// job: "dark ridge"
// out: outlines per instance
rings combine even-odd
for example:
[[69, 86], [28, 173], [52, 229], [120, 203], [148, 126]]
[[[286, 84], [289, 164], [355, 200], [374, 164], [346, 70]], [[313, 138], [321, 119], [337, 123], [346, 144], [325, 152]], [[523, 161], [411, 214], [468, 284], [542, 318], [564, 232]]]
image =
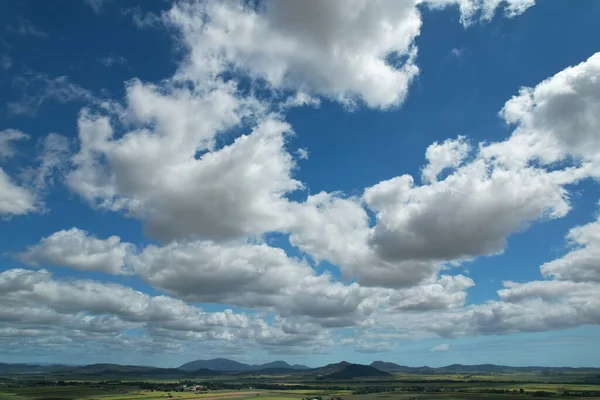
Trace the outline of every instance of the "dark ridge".
[[323, 379], [348, 379], [370, 377], [388, 377], [392, 375], [387, 372], [380, 370], [369, 365], [355, 364], [351, 364], [338, 371], [327, 375], [323, 376]]

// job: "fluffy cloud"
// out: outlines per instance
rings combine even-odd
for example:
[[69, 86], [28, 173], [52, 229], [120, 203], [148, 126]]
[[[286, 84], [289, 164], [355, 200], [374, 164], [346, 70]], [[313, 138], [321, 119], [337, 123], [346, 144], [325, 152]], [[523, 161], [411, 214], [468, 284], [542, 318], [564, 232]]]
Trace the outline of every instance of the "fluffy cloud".
[[262, 244], [256, 245], [235, 243], [231, 245], [220, 245], [210, 242], [194, 242], [190, 243], [174, 243], [164, 247], [149, 246], [133, 259], [133, 271], [154, 286], [161, 288], [189, 301], [227, 304], [268, 310], [284, 316], [307, 316], [324, 325], [352, 325], [369, 313], [377, 306], [376, 290], [362, 288], [357, 284], [344, 285], [340, 282], [333, 282], [328, 274], [317, 275], [307, 263], [289, 258], [283, 250]]
[[314, 1], [298, 2], [292, 0], [268, 1], [257, 8], [237, 0], [223, 2], [183, 2], [174, 7], [166, 16], [167, 21], [181, 30], [183, 42], [190, 48], [189, 60], [180, 73], [193, 79], [209, 75], [217, 75], [228, 69], [234, 69], [266, 82], [270, 87], [300, 90], [329, 97], [349, 104], [359, 99], [372, 107], [385, 108], [400, 104], [406, 95], [410, 82], [419, 73], [414, 61], [416, 53], [413, 41], [420, 31], [421, 19], [414, 0], [380, 0], [376, 1], [354, 0], [350, 3], [338, 0], [327, 2]]
[[[33, 271], [21, 269], [13, 269], [0, 273], [0, 288], [9, 288], [0, 292], [0, 327], [5, 324], [16, 329], [29, 329], [34, 326], [62, 331], [68, 338], [83, 334], [87, 336], [93, 334], [116, 333], [136, 327], [144, 330], [150, 336], [157, 331], [168, 332], [190, 335], [195, 339], [230, 341], [247, 341], [276, 347], [285, 342], [297, 344], [314, 340], [299, 331], [283, 330], [284, 319], [270, 326], [256, 315], [235, 313], [230, 310], [208, 313], [179, 300], [164, 296], [151, 296], [121, 285], [101, 283], [88, 280], [75, 280], [65, 281], [52, 279], [51, 274], [45, 270]], [[315, 337], [322, 338], [325, 331]]]
[[[517, 332], [537, 332], [600, 324], [600, 285], [593, 272], [595, 268], [592, 259], [587, 257], [593, 256], [593, 246], [589, 238], [594, 236], [596, 227], [594, 223], [572, 229], [568, 239], [578, 238], [580, 244], [589, 243], [558, 259], [542, 265], [540, 269], [546, 275], [552, 275], [554, 279], [520, 283], [509, 281], [504, 282], [504, 287], [498, 291], [499, 300], [491, 300], [483, 304], [478, 304], [462, 307], [458, 303], [445, 309], [440, 307], [428, 312], [412, 313], [389, 308], [372, 316], [375, 326], [386, 327], [415, 335], [433, 334], [445, 337], [472, 335], [505, 334]], [[468, 278], [460, 277], [446, 277], [447, 283], [452, 283], [458, 291], [469, 286]], [[446, 299], [452, 299], [452, 291], [450, 290]], [[584, 252], [582, 257], [570, 254]], [[565, 260], [573, 259], [573, 265], [568, 264]], [[409, 290], [419, 293], [414, 288]]]
[[483, 151], [485, 156], [509, 165], [522, 165], [533, 159], [545, 164], [551, 164], [569, 157], [586, 162], [594, 163], [597, 171], [598, 157], [597, 149], [600, 144], [600, 122], [597, 116], [600, 111], [600, 53], [596, 53], [587, 60], [575, 66], [569, 67], [540, 83], [533, 88], [521, 88], [520, 93], [506, 103], [500, 114], [508, 124], [516, 124], [516, 129], [510, 138], [503, 142], [484, 147]]
[[450, 348], [449, 344], [441, 344], [435, 346], [430, 349], [431, 352], [444, 352], [449, 350]]
[[[293, 177], [295, 164], [286, 140], [293, 131], [280, 114], [290, 107], [319, 104], [317, 96], [384, 109], [401, 103], [416, 73], [414, 40], [420, 31], [420, 16], [414, 2], [356, 1], [350, 6], [340, 1], [326, 3], [268, 2], [257, 9], [233, 0], [224, 2], [180, 2], [163, 18], [178, 29], [190, 52], [174, 77], [156, 85], [133, 80], [127, 83], [125, 101], [82, 111], [78, 123], [79, 149], [67, 178], [69, 187], [95, 207], [116, 211], [144, 221], [146, 233], [164, 242], [135, 252], [116, 236], [102, 240], [75, 228], [50, 235], [21, 255], [22, 260], [34, 266], [46, 264], [113, 273], [133, 273], [154, 287], [175, 297], [151, 296], [121, 285], [82, 280], [54, 280], [48, 271], [15, 269], [0, 273], [0, 337], [23, 336], [20, 346], [55, 347], [98, 343], [116, 350], [133, 346], [153, 352], [181, 351], [194, 342], [219, 340], [238, 350], [257, 344], [278, 355], [301, 343], [301, 351], [318, 351], [332, 344], [331, 329], [353, 327], [364, 336], [351, 342], [359, 352], [389, 351], [398, 337], [438, 335], [443, 337], [540, 331], [600, 323], [598, 251], [599, 221], [572, 229], [567, 237], [574, 246], [567, 254], [540, 267], [545, 280], [522, 283], [506, 281], [496, 300], [465, 306], [468, 289], [474, 285], [473, 279], [450, 272], [451, 265], [473, 257], [502, 253], [508, 236], [539, 220], [564, 217], [571, 207], [565, 186], [597, 173], [600, 56], [595, 56], [521, 92], [505, 104], [500, 116], [516, 128], [507, 141], [470, 147], [465, 137], [434, 143], [427, 150], [421, 185], [405, 174], [366, 188], [362, 196], [347, 197], [339, 193], [317, 193], [298, 203], [287, 196], [303, 185]], [[430, 0], [432, 7], [459, 4], [463, 23], [491, 19], [499, 6], [509, 17], [523, 12], [534, 3], [527, 0]], [[0, 168], [0, 215], [25, 213], [35, 208], [35, 196], [17, 185]], [[279, 107], [257, 100], [222, 75], [225, 71], [245, 74], [273, 89], [272, 96], [286, 99]], [[68, 143], [56, 136], [48, 136], [47, 157], [40, 158], [40, 182], [47, 182], [68, 152]], [[63, 78], [45, 79], [49, 92], [43, 99], [98, 101]], [[289, 243], [311, 257], [307, 260], [291, 258], [282, 250], [260, 243], [262, 234], [274, 231], [289, 235]], [[271, 323], [252, 313], [206, 312], [185, 302], [229, 304], [269, 312]], [[311, 261], [335, 263], [348, 283], [339, 282], [328, 274], [316, 274]], [[23, 138], [5, 131], [0, 137], [0, 155], [13, 156], [9, 141]], [[380, 343], [369, 333], [387, 329], [395, 335]], [[135, 327], [144, 333], [130, 338], [125, 331]], [[450, 348], [444, 343], [431, 349], [439, 352]], [[300, 149], [296, 158], [305, 159], [308, 150]]]
[[401, 311], [424, 311], [448, 308], [459, 307], [463, 306], [467, 297], [466, 289], [475, 285], [472, 279], [461, 275], [454, 276], [442, 275], [435, 283], [429, 284], [425, 284], [406, 289], [396, 291], [390, 298], [387, 303], [390, 310]]
[[335, 282], [329, 274], [318, 275], [305, 261], [289, 258], [283, 250], [263, 244], [247, 244], [241, 243], [219, 244], [207, 241], [185, 242], [175, 242], [163, 247], [151, 245], [136, 254], [133, 245], [121, 242], [119, 237], [114, 236], [106, 239], [99, 239], [75, 228], [54, 233], [17, 256], [21, 261], [30, 265], [39, 266], [48, 264], [90, 271], [101, 271], [113, 274], [135, 274], [155, 287], [169, 292], [186, 301], [224, 304], [270, 311], [285, 317], [306, 317], [305, 324], [314, 321], [323, 326], [349, 326], [357, 324], [379, 306], [390, 294], [389, 290], [362, 287], [355, 283], [346, 285], [341, 282]]
[[576, 282], [595, 282], [600, 283], [600, 219], [586, 225], [573, 228], [569, 232], [567, 237], [573, 249], [562, 257], [544, 264], [539, 268], [545, 277], [551, 276], [559, 280], [568, 280]]
[[227, 84], [219, 84], [216, 88], [174, 89], [165, 94], [156, 87], [133, 81], [128, 87], [128, 106], [121, 116], [140, 128], [125, 133], [116, 138], [108, 118], [84, 111], [79, 118], [80, 151], [73, 159], [76, 169], [67, 176], [69, 186], [93, 204], [114, 210], [122, 210], [147, 221], [146, 231], [151, 235], [167, 241], [182, 237], [198, 237], [212, 239], [220, 239], [257, 234], [281, 228], [281, 216], [285, 214], [287, 201], [281, 196], [300, 187], [300, 183], [290, 176], [294, 164], [292, 156], [284, 149], [287, 134], [291, 131], [290, 126], [274, 117], [265, 116], [250, 134], [239, 136], [233, 143], [215, 149], [215, 140], [218, 134], [239, 124], [242, 118], [260, 105], [250, 99], [236, 97], [234, 88]]
[[21, 261], [31, 266], [51, 265], [68, 267], [88, 271], [100, 271], [112, 274], [118, 274], [129, 273], [125, 267], [125, 258], [132, 249], [132, 245], [121, 242], [119, 237], [112, 236], [104, 240], [93, 237], [86, 232], [75, 228], [68, 230], [62, 230], [42, 239], [38, 245], [29, 247], [27, 251], [18, 256]]
[[393, 287], [406, 287], [433, 280], [440, 266], [427, 260], [414, 260], [395, 262], [389, 262], [379, 257], [368, 243], [368, 238], [372, 231], [369, 225], [369, 218], [359, 198], [343, 198], [337, 195], [323, 192], [309, 197], [304, 203], [291, 205], [292, 214], [295, 218], [290, 224], [290, 243], [310, 255], [317, 261], [325, 260], [339, 266], [346, 279], [355, 279], [363, 285]]
[[[34, 194], [26, 188], [21, 186], [14, 182], [4, 169], [0, 167], [0, 217], [9, 218], [14, 215], [22, 215], [36, 210], [36, 200]], [[7, 129], [0, 132], [0, 162], [15, 156], [16, 152], [11, 142], [28, 139], [28, 135], [16, 129]]]
[[[324, 195], [307, 200], [307, 205], [314, 203], [312, 212], [302, 214], [302, 222], [290, 236], [290, 242], [318, 259], [325, 259], [341, 265], [342, 269], [358, 260], [363, 260], [360, 264], [373, 265], [375, 260], [388, 262], [386, 271], [403, 271], [394, 264], [412, 265], [416, 261], [451, 261], [503, 252], [507, 236], [526, 227], [528, 223], [549, 218], [564, 217], [570, 208], [566, 185], [597, 173], [594, 141], [598, 131], [597, 122], [598, 101], [593, 90], [600, 74], [597, 64], [599, 59], [597, 54], [580, 65], [566, 69], [531, 89], [523, 89], [520, 95], [507, 102], [501, 113], [505, 120], [519, 124], [512, 136], [505, 142], [479, 145], [480, 149], [469, 162], [464, 162], [469, 153], [469, 147], [464, 137], [430, 145], [426, 152], [427, 164], [423, 170], [424, 185], [416, 185], [410, 175], [399, 176], [366, 189], [363, 198], [367, 206], [376, 212], [377, 225], [370, 229], [366, 215], [358, 201], [324, 199]], [[561, 169], [534, 167], [530, 163], [536, 160], [551, 164], [568, 156], [583, 160], [583, 164]], [[439, 181], [438, 175], [448, 168], [450, 173]], [[368, 244], [364, 243], [364, 236], [368, 236]], [[370, 253], [376, 257], [364, 257]]]
[[423, 180], [428, 183], [437, 181], [438, 175], [446, 169], [459, 167], [470, 151], [470, 147], [464, 136], [459, 136], [456, 140], [452, 139], [448, 139], [441, 143], [435, 142], [427, 148], [426, 153], [427, 164], [422, 171]]
[[22, 215], [36, 210], [36, 205], [35, 196], [28, 190], [15, 184], [2, 168], [0, 168], [0, 217], [8, 218], [14, 215]]
[[383, 258], [391, 260], [422, 259], [450, 260], [501, 252], [504, 248], [506, 236], [524, 227], [526, 223], [542, 218], [556, 218], [564, 216], [570, 208], [564, 184], [576, 181], [577, 177], [533, 168], [523, 168], [516, 170], [493, 168], [482, 159], [478, 159], [460, 168], [442, 181], [416, 187], [411, 176], [405, 175], [382, 182], [365, 190], [365, 200], [368, 206], [377, 212], [377, 224], [370, 239], [372, 244]]

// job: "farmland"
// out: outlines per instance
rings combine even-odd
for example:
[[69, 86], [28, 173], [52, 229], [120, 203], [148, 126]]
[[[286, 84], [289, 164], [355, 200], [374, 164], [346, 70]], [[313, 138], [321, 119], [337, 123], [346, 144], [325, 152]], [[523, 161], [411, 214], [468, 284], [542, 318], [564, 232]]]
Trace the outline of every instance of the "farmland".
[[[309, 399], [358, 400], [431, 399], [454, 400], [488, 399], [507, 400], [547, 397], [600, 399], [600, 384], [589, 383], [589, 376], [579, 372], [552, 374], [518, 373], [447, 374], [407, 373], [401, 372], [382, 378], [362, 378], [327, 380], [301, 375], [235, 375], [225, 374], [204, 379], [165, 379], [153, 378], [95, 380], [90, 376], [73, 376], [66, 381], [47, 376], [39, 379], [27, 375], [7, 377], [0, 381], [0, 398], [10, 400], [96, 399], [100, 400], [151, 399], [252, 400], [296, 400]], [[189, 391], [191, 387], [201, 387], [202, 390]]]

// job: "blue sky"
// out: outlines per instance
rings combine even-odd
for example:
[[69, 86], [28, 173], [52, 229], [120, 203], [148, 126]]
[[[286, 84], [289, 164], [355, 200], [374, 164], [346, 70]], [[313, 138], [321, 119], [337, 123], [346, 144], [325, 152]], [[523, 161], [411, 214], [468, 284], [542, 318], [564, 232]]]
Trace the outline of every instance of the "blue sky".
[[318, 2], [148, 1], [74, 0], [60, 8], [50, 2], [0, 1], [0, 234], [0, 362], [117, 362], [175, 366], [193, 359], [223, 357], [255, 363], [281, 359], [313, 366], [343, 360], [366, 363], [380, 359], [407, 365], [476, 364], [597, 366], [600, 287], [600, 222], [597, 218], [600, 165], [600, 42], [600, 4], [592, 0], [570, 2], [462, 0]]

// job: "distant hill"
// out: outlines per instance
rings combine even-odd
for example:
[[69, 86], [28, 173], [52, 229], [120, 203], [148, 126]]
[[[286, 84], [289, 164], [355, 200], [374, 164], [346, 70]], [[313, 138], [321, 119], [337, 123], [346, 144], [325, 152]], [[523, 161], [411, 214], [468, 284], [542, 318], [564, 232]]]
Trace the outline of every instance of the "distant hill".
[[82, 366], [48, 365], [24, 364], [4, 364], [0, 363], [0, 375], [29, 374], [33, 374], [37, 376], [82, 376], [80, 375], [99, 377], [170, 377], [168, 378], [187, 377], [210, 376], [222, 375], [222, 372], [218, 372], [207, 369], [200, 369], [193, 371], [186, 371], [176, 368], [162, 368], [142, 366], [111, 364], [94, 364]]
[[399, 372], [408, 370], [410, 367], [398, 365], [398, 364], [391, 362], [378, 361], [374, 361], [369, 365], [371, 366], [378, 369], [382, 371], [391, 372]]
[[336, 363], [332, 363], [322, 367], [312, 369], [310, 372], [313, 375], [327, 375], [340, 371], [350, 365], [352, 364], [346, 361], [341, 361], [343, 362]]
[[383, 371], [390, 372], [430, 373], [479, 373], [518, 372], [536, 372], [540, 373], [547, 372], [566, 372], [570, 371], [591, 372], [599, 372], [600, 368], [591, 368], [583, 367], [579, 368], [567, 367], [548, 367], [534, 366], [516, 367], [490, 364], [468, 365], [456, 364], [440, 367], [430, 367], [428, 366], [414, 367], [405, 366], [390, 362], [378, 361], [374, 361], [369, 365]]
[[241, 372], [258, 371], [268, 369], [282, 369], [307, 370], [310, 368], [303, 365], [291, 365], [283, 361], [276, 361], [264, 364], [256, 365], [250, 365], [223, 358], [215, 358], [217, 359], [203, 360], [198, 360], [186, 363], [178, 368], [187, 371], [195, 371], [201, 368], [222, 372]]
[[388, 377], [392, 375], [388, 372], [382, 371], [369, 365], [351, 364], [338, 371], [327, 375], [323, 376], [324, 379], [349, 379], [367, 377]]
[[0, 376], [21, 375], [29, 375], [37, 377], [48, 377], [64, 379], [77, 375], [82, 375], [106, 378], [131, 377], [189, 378], [205, 376], [215, 376], [227, 374], [301, 375], [307, 379], [315, 378], [320, 379], [350, 379], [354, 377], [385, 376], [389, 373], [398, 372], [436, 374], [454, 373], [461, 374], [470, 374], [515, 373], [528, 372], [545, 374], [574, 372], [589, 373], [596, 380], [596, 375], [600, 375], [600, 368], [545, 367], [537, 366], [515, 367], [489, 364], [473, 365], [454, 364], [442, 367], [409, 367], [390, 362], [380, 361], [374, 361], [370, 366], [354, 364], [344, 361], [312, 369], [302, 365], [291, 365], [283, 361], [276, 361], [264, 364], [250, 365], [223, 358], [209, 360], [199, 360], [184, 364], [179, 368], [160, 368], [144, 366], [109, 364], [94, 364], [82, 366], [64, 365], [16, 364], [0, 363]]
[[254, 368], [253, 369], [259, 370], [272, 369], [274, 368], [281, 369], [307, 370], [310, 369], [309, 367], [302, 365], [297, 364], [291, 365], [284, 361], [278, 360], [280, 361], [276, 361], [259, 365], [250, 366]]
[[200, 369], [207, 369], [215, 371], [228, 372], [233, 372], [246, 371], [251, 369], [250, 365], [223, 358], [214, 358], [216, 359], [204, 360], [198, 360], [189, 362], [182, 365], [178, 368], [187, 371], [196, 371]]

